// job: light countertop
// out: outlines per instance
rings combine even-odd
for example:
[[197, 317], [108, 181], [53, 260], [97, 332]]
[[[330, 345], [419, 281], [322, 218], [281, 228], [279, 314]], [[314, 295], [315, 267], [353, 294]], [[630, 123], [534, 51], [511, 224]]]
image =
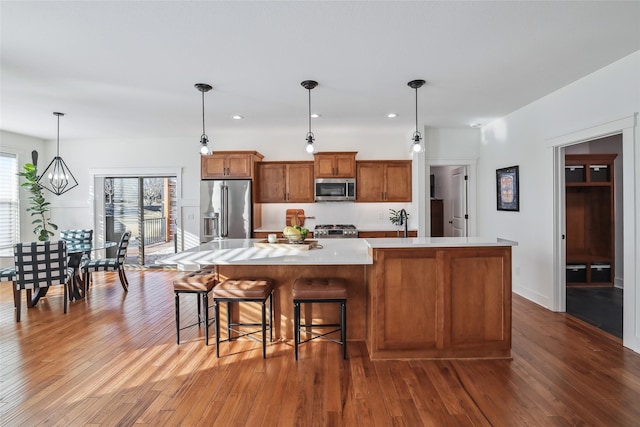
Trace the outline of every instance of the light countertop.
[[213, 264], [254, 265], [361, 265], [372, 264], [372, 260], [368, 253], [368, 247], [363, 239], [321, 239], [317, 242], [323, 247], [306, 250], [275, 248], [273, 249], [257, 248], [253, 246], [253, 242], [263, 242], [265, 239], [224, 239], [210, 242], [171, 256], [161, 261], [165, 264], [177, 264], [180, 270], [195, 270], [201, 266]]
[[305, 250], [282, 248], [255, 248], [253, 242], [263, 242], [263, 239], [230, 239], [216, 240], [168, 257], [159, 262], [163, 264], [178, 265], [178, 269], [187, 271], [196, 270], [202, 266], [215, 264], [222, 265], [371, 265], [373, 261], [368, 249], [393, 248], [448, 247], [517, 246], [516, 242], [498, 238], [469, 237], [465, 238], [448, 237], [430, 238], [420, 238], [330, 239], [320, 239], [316, 240], [322, 247]]
[[505, 239], [498, 238], [476, 237], [419, 237], [415, 238], [387, 238], [365, 239], [358, 240], [365, 240], [371, 248], [406, 248], [429, 247], [476, 247], [499, 246], [517, 246], [517, 242]]

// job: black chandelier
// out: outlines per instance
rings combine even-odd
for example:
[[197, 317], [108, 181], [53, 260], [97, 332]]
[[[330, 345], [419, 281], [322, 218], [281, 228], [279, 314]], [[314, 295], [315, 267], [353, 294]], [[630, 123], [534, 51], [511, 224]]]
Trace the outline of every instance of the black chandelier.
[[304, 88], [308, 90], [308, 117], [309, 129], [306, 136], [306, 151], [310, 154], [314, 152], [315, 148], [314, 148], [313, 144], [315, 140], [313, 132], [311, 130], [311, 96], [310, 94], [311, 90], [315, 88], [318, 84], [318, 82], [311, 80], [306, 80], [300, 83]]
[[424, 151], [423, 146], [421, 142], [422, 138], [421, 134], [418, 129], [418, 88], [422, 87], [426, 83], [425, 80], [413, 80], [408, 82], [408, 86], [415, 89], [415, 131], [412, 137], [412, 151], [417, 153]]
[[59, 144], [60, 140], [59, 135], [59, 128], [60, 117], [65, 113], [55, 112], [53, 113], [57, 118], [57, 146], [56, 155], [39, 178], [38, 177], [37, 183], [39, 186], [57, 195], [60, 195], [77, 186], [78, 183], [59, 153]]
[[205, 131], [205, 121], [204, 98], [204, 94], [212, 89], [212, 85], [202, 83], [195, 84], [196, 89], [202, 93], [202, 126], [203, 128], [200, 143], [201, 144], [200, 151], [201, 155], [207, 155], [212, 153], [209, 149], [208, 144], [209, 141]]

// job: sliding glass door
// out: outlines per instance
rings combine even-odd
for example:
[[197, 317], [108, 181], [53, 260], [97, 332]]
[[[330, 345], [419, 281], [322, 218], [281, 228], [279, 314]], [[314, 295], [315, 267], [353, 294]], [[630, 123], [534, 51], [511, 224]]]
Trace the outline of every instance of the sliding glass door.
[[[103, 178], [98, 178], [96, 184], [96, 192], [100, 191], [103, 196], [99, 199], [101, 204], [97, 210], [102, 212], [104, 240], [117, 242], [124, 231], [131, 231], [132, 235], [125, 263], [153, 267], [159, 258], [176, 252], [176, 178], [167, 176], [163, 177], [153, 176], [126, 177], [108, 176]], [[111, 249], [107, 256], [114, 256], [115, 249]]]

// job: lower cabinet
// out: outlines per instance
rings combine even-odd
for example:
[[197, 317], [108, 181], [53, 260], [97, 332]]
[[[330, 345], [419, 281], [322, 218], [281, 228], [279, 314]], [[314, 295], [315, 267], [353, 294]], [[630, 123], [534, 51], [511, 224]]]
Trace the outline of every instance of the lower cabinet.
[[[403, 231], [393, 230], [387, 230], [383, 231], [358, 231], [358, 238], [375, 238], [396, 237], [403, 237]], [[417, 237], [417, 230], [408, 230], [408, 237]]]
[[511, 353], [511, 247], [373, 249], [374, 264], [367, 272], [369, 307], [375, 308], [369, 311], [368, 344], [371, 359], [424, 358], [509, 358]]

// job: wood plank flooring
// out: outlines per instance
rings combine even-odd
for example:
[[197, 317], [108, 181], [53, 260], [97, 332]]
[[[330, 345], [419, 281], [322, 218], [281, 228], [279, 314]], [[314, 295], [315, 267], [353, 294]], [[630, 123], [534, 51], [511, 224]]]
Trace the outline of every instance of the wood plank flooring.
[[[552, 313], [515, 295], [513, 302], [513, 360], [477, 361], [369, 361], [364, 342], [349, 342], [349, 360], [342, 360], [340, 345], [320, 341], [301, 346], [299, 362], [294, 361], [292, 343], [279, 341], [268, 346], [267, 360], [262, 360], [260, 344], [248, 340], [221, 344], [221, 359], [215, 358], [215, 343], [205, 348], [201, 329], [193, 328], [183, 331], [181, 345], [175, 343], [174, 303], [172, 285], [175, 271], [127, 271], [131, 289], [125, 295], [114, 273], [96, 273], [89, 298], [70, 304], [68, 315], [63, 314], [61, 287], [55, 288], [32, 310], [23, 305], [22, 322], [16, 325], [10, 284], [0, 284], [0, 426], [60, 425], [249, 426], [566, 426], [571, 425], [640, 426], [640, 356], [622, 347], [620, 340], [565, 314]], [[195, 299], [184, 298], [182, 316], [186, 322], [195, 320]]]

